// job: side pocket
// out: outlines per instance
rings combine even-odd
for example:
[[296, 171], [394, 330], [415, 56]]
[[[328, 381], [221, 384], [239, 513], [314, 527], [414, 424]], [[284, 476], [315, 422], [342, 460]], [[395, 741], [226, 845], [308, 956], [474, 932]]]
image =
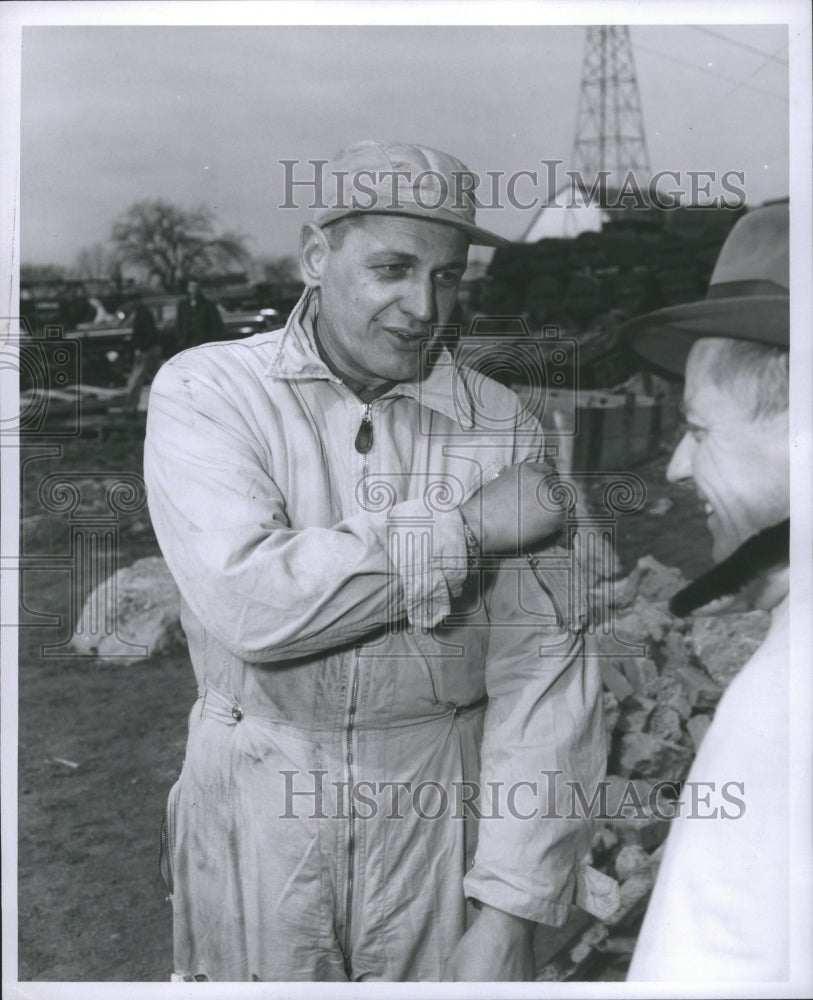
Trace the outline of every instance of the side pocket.
[[413, 638], [413, 647], [418, 655], [431, 687], [435, 703], [450, 708], [472, 705], [485, 695], [485, 684], [483, 666], [486, 656], [484, 638], [488, 629], [474, 627], [481, 622], [471, 619], [468, 628], [446, 629], [442, 626], [426, 634], [416, 629]]
[[177, 805], [180, 788], [180, 779], [175, 782], [170, 790], [167, 800], [160, 835], [159, 862], [159, 868], [162, 879], [171, 897], [174, 893], [174, 873], [173, 858], [176, 835], [176, 823]]

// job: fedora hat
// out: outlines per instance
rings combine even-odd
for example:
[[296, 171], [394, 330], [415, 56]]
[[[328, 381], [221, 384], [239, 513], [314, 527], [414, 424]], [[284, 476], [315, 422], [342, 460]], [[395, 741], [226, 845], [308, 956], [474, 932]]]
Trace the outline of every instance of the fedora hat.
[[632, 320], [620, 328], [621, 341], [649, 367], [671, 375], [683, 375], [688, 354], [695, 340], [706, 337], [725, 337], [752, 341], [787, 348], [789, 344], [789, 207], [787, 201], [763, 206], [747, 214], [733, 227], [720, 251], [705, 299], [658, 310]]
[[472, 244], [491, 246], [506, 246], [510, 241], [476, 225], [474, 189], [477, 178], [462, 161], [446, 153], [424, 146], [399, 142], [387, 143], [365, 139], [341, 150], [327, 162], [323, 175], [322, 202], [312, 220], [321, 227], [349, 216], [363, 214], [388, 214], [416, 217], [451, 225], [464, 233]]

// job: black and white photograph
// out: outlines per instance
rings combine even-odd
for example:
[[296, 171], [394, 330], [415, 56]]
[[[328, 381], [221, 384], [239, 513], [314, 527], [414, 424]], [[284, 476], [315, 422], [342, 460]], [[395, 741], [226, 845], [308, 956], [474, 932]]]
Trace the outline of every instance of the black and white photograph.
[[8, 3], [0, 14], [2, 240], [0, 326], [3, 995], [10, 998], [315, 997], [799, 997], [813, 989], [813, 613], [811, 9], [801, 1], [723, 3], [382, 3]]

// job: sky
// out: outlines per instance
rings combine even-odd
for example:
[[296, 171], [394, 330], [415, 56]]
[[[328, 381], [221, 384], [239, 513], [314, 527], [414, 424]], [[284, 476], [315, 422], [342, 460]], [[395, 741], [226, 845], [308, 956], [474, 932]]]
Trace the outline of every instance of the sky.
[[[558, 159], [571, 166], [586, 29], [580, 26], [211, 26], [67, 26], [23, 27], [21, 123], [21, 260], [30, 263], [70, 265], [80, 250], [108, 240], [114, 219], [136, 201], [159, 197], [187, 207], [204, 204], [213, 209], [222, 228], [243, 233], [255, 255], [279, 256], [294, 253], [307, 210], [279, 209], [284, 197], [282, 159], [325, 158], [349, 141], [372, 137], [419, 142], [454, 153], [476, 171], [539, 170], [541, 159]], [[749, 205], [788, 195], [788, 32], [784, 25], [631, 26], [630, 28], [652, 171], [677, 170], [687, 191], [689, 170], [742, 171]], [[510, 207], [480, 210], [480, 222], [510, 238], [519, 238], [537, 212]]]

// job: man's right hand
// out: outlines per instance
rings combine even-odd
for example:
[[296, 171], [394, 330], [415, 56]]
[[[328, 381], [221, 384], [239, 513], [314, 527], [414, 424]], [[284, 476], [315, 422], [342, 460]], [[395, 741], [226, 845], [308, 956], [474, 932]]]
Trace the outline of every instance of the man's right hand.
[[468, 499], [460, 508], [462, 516], [477, 539], [483, 554], [516, 554], [533, 547], [562, 528], [566, 517], [566, 510], [557, 503], [558, 493], [553, 487], [557, 480], [557, 473], [550, 467], [541, 463], [526, 462], [510, 467]]

